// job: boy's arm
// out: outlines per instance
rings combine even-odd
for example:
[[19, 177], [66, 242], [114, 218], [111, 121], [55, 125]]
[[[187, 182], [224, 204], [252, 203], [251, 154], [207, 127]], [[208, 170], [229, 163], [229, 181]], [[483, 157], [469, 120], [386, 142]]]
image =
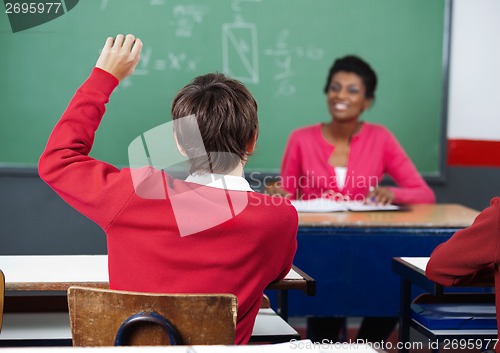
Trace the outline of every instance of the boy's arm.
[[133, 193], [133, 187], [129, 190], [117, 190], [112, 188], [119, 179], [120, 171], [111, 165], [94, 159], [88, 156], [93, 145], [94, 135], [105, 112], [105, 105], [108, 101], [110, 95], [120, 80], [131, 74], [138, 62], [142, 43], [129, 34], [126, 38], [120, 34], [116, 39], [108, 38], [94, 70], [87, 81], [78, 90], [51, 134], [45, 150], [39, 161], [39, 174], [64, 200], [100, 225], [105, 228], [127, 200]]
[[500, 199], [496, 198], [492, 200], [491, 205], [478, 215], [473, 224], [468, 228], [458, 231], [447, 241], [436, 248], [431, 255], [426, 270], [427, 277], [431, 280], [446, 286], [459, 285], [464, 285], [469, 283], [484, 282], [488, 279], [492, 280], [493, 269], [498, 260], [498, 249], [500, 237], [499, 226]]

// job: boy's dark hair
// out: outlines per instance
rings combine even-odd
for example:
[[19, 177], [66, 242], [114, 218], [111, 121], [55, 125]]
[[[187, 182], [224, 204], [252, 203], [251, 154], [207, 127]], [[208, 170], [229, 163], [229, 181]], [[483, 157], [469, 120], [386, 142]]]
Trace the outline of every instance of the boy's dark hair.
[[357, 74], [362, 80], [364, 84], [365, 88], [365, 98], [375, 99], [375, 92], [377, 84], [377, 76], [375, 72], [367, 62], [360, 58], [353, 55], [349, 55], [344, 57], [336, 59], [330, 69], [326, 84], [324, 88], [324, 94], [329, 93], [328, 92], [332, 77], [337, 73], [341, 71], [345, 72], [349, 72]]
[[225, 174], [231, 171], [243, 160], [248, 156], [247, 146], [258, 133], [258, 127], [257, 104], [253, 96], [243, 84], [220, 73], [211, 73], [195, 78], [177, 93], [172, 103], [171, 112], [174, 123], [174, 129], [180, 146], [185, 150], [190, 163], [190, 173], [212, 173]]

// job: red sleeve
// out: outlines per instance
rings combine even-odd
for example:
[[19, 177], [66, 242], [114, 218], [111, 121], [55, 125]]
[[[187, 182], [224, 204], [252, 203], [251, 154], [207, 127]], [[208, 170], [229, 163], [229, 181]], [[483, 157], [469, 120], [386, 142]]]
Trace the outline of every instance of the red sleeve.
[[394, 192], [394, 198], [393, 203], [400, 204], [428, 204], [435, 203], [435, 197], [434, 193], [419, 173], [415, 166], [402, 147], [392, 133], [387, 130], [389, 137], [387, 140], [385, 152], [386, 171], [394, 180], [398, 186], [389, 188]]
[[94, 68], [90, 76], [76, 92], [60, 120], [52, 131], [45, 150], [40, 158], [38, 168], [40, 177], [60, 195], [69, 204], [104, 228], [106, 228], [133, 193], [133, 187], [127, 190], [114, 187], [120, 179], [121, 171], [111, 165], [94, 159], [88, 156], [93, 145], [95, 133], [105, 112], [105, 105], [109, 100], [110, 95], [118, 84], [118, 80], [110, 74], [98, 68]]
[[493, 265], [498, 263], [498, 249], [500, 233], [499, 213], [500, 211], [500, 198], [494, 198], [490, 206], [480, 213], [470, 227], [456, 232], [448, 241], [439, 245], [432, 253], [426, 269], [426, 274], [429, 279], [442, 285], [449, 286], [484, 280], [485, 271], [492, 274]]

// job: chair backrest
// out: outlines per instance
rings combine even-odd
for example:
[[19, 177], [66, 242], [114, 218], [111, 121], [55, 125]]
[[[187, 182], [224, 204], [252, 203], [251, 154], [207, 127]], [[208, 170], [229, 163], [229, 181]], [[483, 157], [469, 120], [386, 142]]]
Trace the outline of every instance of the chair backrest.
[[3, 318], [4, 303], [5, 293], [5, 278], [3, 273], [0, 269], [0, 331], [1, 333]]
[[[179, 333], [182, 344], [191, 345], [230, 345], [234, 344], [237, 313], [237, 297], [232, 294], [167, 294], [143, 293], [82, 287], [69, 287], [68, 292], [68, 303], [73, 346], [113, 346], [119, 330], [128, 319], [128, 327], [132, 321], [133, 330], [126, 328], [129, 337], [125, 337], [126, 343], [132, 345], [163, 345], [174, 344], [165, 332], [171, 330], [164, 327], [169, 325], [173, 326], [173, 330]], [[137, 314], [143, 319], [130, 318]], [[152, 319], [150, 313], [154, 313]]]
[[260, 308], [271, 308], [270, 301], [269, 297], [264, 293], [263, 296], [261, 303]]

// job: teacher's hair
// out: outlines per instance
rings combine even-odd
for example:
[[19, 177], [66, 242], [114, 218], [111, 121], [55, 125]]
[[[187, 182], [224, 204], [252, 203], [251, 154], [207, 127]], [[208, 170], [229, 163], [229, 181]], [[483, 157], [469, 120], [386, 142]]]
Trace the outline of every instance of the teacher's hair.
[[365, 88], [365, 97], [372, 99], [375, 99], [375, 92], [377, 84], [377, 76], [375, 72], [368, 63], [359, 57], [353, 55], [349, 55], [344, 57], [336, 59], [330, 69], [326, 84], [324, 88], [324, 94], [328, 93], [329, 88], [332, 77], [337, 73], [342, 71], [347, 72], [353, 73], [359, 76], [362, 80], [364, 84]]
[[225, 174], [231, 171], [250, 154], [247, 149], [258, 133], [257, 103], [250, 91], [240, 82], [220, 73], [211, 73], [195, 78], [177, 93], [172, 103], [171, 112], [177, 141], [188, 157], [190, 165], [190, 173], [212, 173]]

